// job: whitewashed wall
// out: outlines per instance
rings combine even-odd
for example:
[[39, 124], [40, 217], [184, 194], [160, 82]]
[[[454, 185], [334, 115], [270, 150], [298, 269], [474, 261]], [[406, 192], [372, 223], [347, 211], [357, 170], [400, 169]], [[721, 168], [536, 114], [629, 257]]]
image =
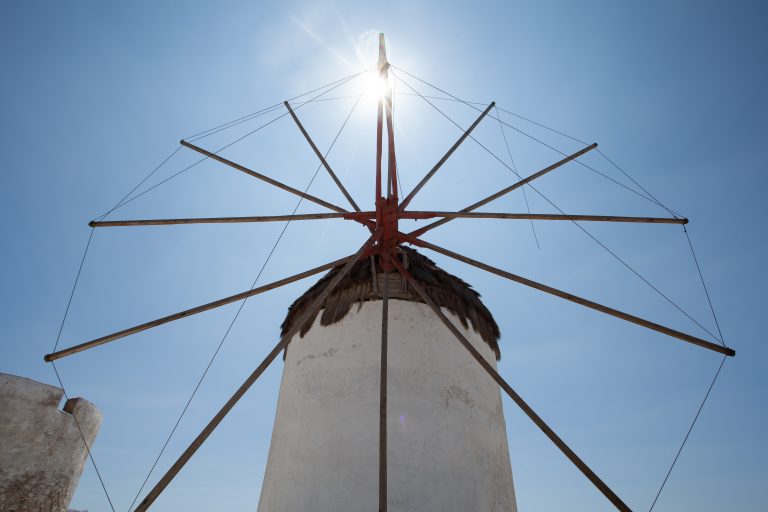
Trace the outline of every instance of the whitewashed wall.
[[[425, 304], [390, 299], [389, 348], [388, 466], [389, 470], [388, 505], [390, 512], [517, 511], [499, 388]], [[378, 507], [378, 428], [381, 301], [365, 302], [359, 313], [356, 306], [341, 322], [324, 328], [317, 321], [304, 338], [294, 337], [287, 352], [271, 446], [258, 512], [348, 512], [375, 511]], [[472, 329], [462, 331], [484, 357], [496, 365], [493, 352]], [[457, 318], [446, 309], [442, 310], [461, 328]]]
[[59, 407], [64, 394], [62, 389], [21, 377], [0, 373], [0, 512], [64, 512], [74, 493], [83, 470], [87, 455], [87, 450], [83, 442], [83, 436], [91, 446], [102, 422], [102, 414], [93, 404], [81, 398], [74, 398], [67, 401], [62, 411]]

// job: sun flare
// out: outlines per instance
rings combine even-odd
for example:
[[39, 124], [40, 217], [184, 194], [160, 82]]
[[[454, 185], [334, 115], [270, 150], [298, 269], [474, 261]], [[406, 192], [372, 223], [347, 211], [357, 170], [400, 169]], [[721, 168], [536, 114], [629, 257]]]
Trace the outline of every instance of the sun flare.
[[371, 70], [366, 76], [363, 97], [366, 102], [374, 103], [385, 96], [390, 86], [388, 79], [382, 78], [377, 70]]

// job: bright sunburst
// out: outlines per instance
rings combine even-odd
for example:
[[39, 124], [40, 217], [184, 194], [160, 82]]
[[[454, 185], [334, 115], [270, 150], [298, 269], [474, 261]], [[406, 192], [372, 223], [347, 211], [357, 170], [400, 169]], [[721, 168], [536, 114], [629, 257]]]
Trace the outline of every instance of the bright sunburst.
[[388, 80], [381, 77], [377, 69], [374, 69], [367, 73], [364, 79], [363, 101], [370, 105], [375, 105], [381, 97], [383, 98], [391, 85]]

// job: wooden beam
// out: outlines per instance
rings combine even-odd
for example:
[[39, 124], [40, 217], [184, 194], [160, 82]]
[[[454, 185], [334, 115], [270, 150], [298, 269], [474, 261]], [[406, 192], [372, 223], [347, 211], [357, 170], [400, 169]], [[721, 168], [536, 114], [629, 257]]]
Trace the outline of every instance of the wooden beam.
[[[387, 84], [387, 91], [384, 98], [388, 148], [388, 196], [394, 199], [396, 204], [398, 195], [397, 182], [397, 168], [395, 146], [393, 121], [392, 100], [392, 89]], [[386, 69], [385, 74], [386, 77]]]
[[514, 390], [500, 375], [493, 366], [477, 350], [455, 325], [450, 321], [436, 304], [408, 272], [404, 272], [404, 276], [410, 285], [473, 357], [515, 403], [558, 448], [600, 491], [618, 510], [625, 511], [631, 510], [587, 465], [544, 421]]
[[[520, 187], [546, 174], [596, 148], [598, 143], [594, 143], [575, 153], [574, 153], [526, 178], [519, 181], [514, 184], [499, 191], [461, 210], [461, 212], [470, 212]], [[450, 218], [445, 218], [408, 233], [413, 236], [420, 236], [428, 231], [446, 223], [450, 221]]]
[[385, 273], [382, 297], [382, 319], [381, 342], [380, 365], [380, 397], [379, 420], [379, 511], [386, 512], [387, 508], [387, 484], [388, 480], [387, 469], [387, 392], [388, 380], [387, 376], [388, 354], [388, 327], [389, 317], [388, 310], [389, 288], [389, 274]]
[[[155, 219], [145, 220], [126, 220], [104, 221], [91, 221], [88, 226], [95, 227], [151, 226], [187, 224], [207, 224], [230, 223], [253, 223], [285, 221], [315, 220], [341, 218], [356, 220], [359, 216], [351, 217], [349, 213], [315, 213], [311, 214], [301, 214], [266, 216], [226, 217], [204, 218]], [[375, 217], [375, 212], [358, 212], [370, 218]]]
[[[254, 223], [288, 221], [316, 220], [342, 218], [353, 220], [372, 219], [376, 214], [375, 210], [366, 212], [321, 213], [263, 216], [189, 218], [132, 220], [92, 221], [87, 224], [92, 227], [120, 227], [198, 224], [240, 223]], [[519, 213], [473, 212], [420, 211], [404, 211], [399, 214], [400, 219], [461, 218], [501, 219], [519, 220], [523, 219], [540, 220], [599, 221], [633, 223], [687, 224], [689, 219], [681, 218], [666, 218], [590, 215], [525, 214]]]
[[403, 211], [413, 198], [434, 175], [442, 166], [447, 160], [464, 141], [495, 105], [495, 101], [491, 103], [472, 124], [461, 136], [456, 142], [414, 188], [402, 202], [399, 207], [400, 211]]
[[325, 157], [320, 151], [300, 121], [288, 102], [284, 100], [284, 104], [300, 130], [330, 176], [342, 193], [347, 199], [355, 211], [359, 212], [360, 209], [329, 165]]
[[729, 356], [734, 356], [735, 352], [733, 349], [666, 327], [644, 319], [557, 289], [494, 267], [422, 240], [416, 240], [409, 236], [404, 235], [415, 244], [434, 251], [497, 275], [530, 287], [624, 320], [701, 347]]
[[587, 215], [530, 214], [512, 213], [474, 212], [414, 211], [405, 211], [400, 214], [400, 218], [405, 219], [425, 219], [438, 217], [451, 218], [466, 218], [499, 219], [521, 220], [525, 219], [536, 220], [594, 221], [605, 222], [642, 223], [677, 224], [687, 224], [689, 219], [681, 218], [667, 218], [645, 217], [621, 216]]
[[197, 146], [184, 140], [180, 140], [180, 144], [208, 157], [212, 159], [220, 162], [244, 173], [266, 182], [276, 187], [303, 198], [307, 200], [337, 212], [347, 212], [347, 210], [316, 197], [289, 186], [220, 156]]
[[348, 274], [352, 267], [368, 249], [374, 239], [373, 235], [357, 252], [354, 256], [350, 257], [345, 265], [332, 279], [325, 288], [300, 317], [285, 334], [262, 362], [237, 390], [159, 481], [136, 508], [134, 512], [145, 512], [152, 504], [220, 423], [253, 384], [261, 375], [307, 321], [315, 316], [326, 298], [344, 277]]
[[[382, 195], [381, 179], [383, 147], [383, 98], [378, 98], [377, 117], [376, 146], [376, 179], [374, 204], [376, 204]], [[381, 219], [376, 220], [380, 223]]]
[[45, 355], [44, 360], [50, 362], [124, 337], [209, 310], [213, 309], [266, 292], [336, 267], [349, 261], [352, 256], [348, 256], [325, 264], [284, 279], [279, 280], [248, 291], [243, 292], [208, 303], [154, 320], [65, 349]]
[[[378, 99], [377, 114], [376, 154], [376, 175], [375, 198], [375, 204], [377, 204], [380, 197], [383, 197], [382, 192], [381, 180], [382, 172], [382, 158], [383, 152], [382, 148], [383, 136], [384, 100], [383, 95], [380, 94]], [[386, 56], [386, 50], [384, 34], [380, 32], [379, 37], [379, 50], [377, 67], [379, 75], [379, 80], [386, 80], [388, 64]], [[381, 224], [381, 219], [377, 219], [377, 223]]]

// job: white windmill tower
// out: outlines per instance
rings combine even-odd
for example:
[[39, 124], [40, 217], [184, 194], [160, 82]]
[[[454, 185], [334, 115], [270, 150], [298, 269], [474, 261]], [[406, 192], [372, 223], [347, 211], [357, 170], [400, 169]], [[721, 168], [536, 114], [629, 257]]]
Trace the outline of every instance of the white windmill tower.
[[[670, 328], [467, 257], [424, 240], [421, 235], [456, 218], [480, 218], [680, 224], [689, 222], [670, 211], [671, 218], [620, 216], [478, 212], [474, 211], [597, 148], [593, 143], [459, 211], [407, 211], [408, 204], [495, 106], [492, 102], [406, 197], [400, 201], [392, 115], [392, 93], [383, 35], [379, 38], [378, 72], [384, 89], [378, 103], [375, 210], [361, 211], [308, 134], [288, 101], [285, 107], [327, 171], [352, 207], [353, 212], [284, 184], [184, 139], [181, 145], [333, 212], [266, 216], [104, 221], [105, 215], [89, 224], [94, 227], [290, 221], [337, 218], [349, 220], [370, 231], [370, 237], [355, 254], [265, 285], [48, 354], [44, 360], [52, 361], [155, 327], [250, 297], [329, 270], [328, 274], [293, 304], [283, 325], [280, 340], [134, 510], [146, 511], [270, 364], [284, 351], [285, 364], [270, 452], [259, 507], [260, 512], [373, 510], [377, 502], [379, 511], [516, 510], [500, 393], [501, 389], [619, 511], [631, 508], [550, 428], [496, 370], [498, 326], [470, 286], [403, 244], [427, 249], [517, 283], [726, 356], [736, 353], [715, 337], [719, 344]], [[439, 219], [408, 233], [398, 230], [399, 219]], [[382, 171], [385, 129], [387, 170]], [[345, 83], [363, 72], [336, 82]]]
[[[333, 512], [375, 510], [378, 480], [380, 369], [383, 308], [388, 308], [386, 375], [386, 443], [385, 447], [389, 510], [404, 511], [516, 511], [506, 432], [499, 388], [459, 343], [399, 274], [382, 272], [378, 257], [359, 261], [324, 302], [318, 317], [310, 319], [287, 346], [275, 423], [259, 508], [261, 512], [310, 510]], [[496, 367], [498, 327], [474, 290], [415, 251], [404, 249], [399, 261], [438, 304], [487, 362]], [[340, 269], [334, 269], [292, 305], [282, 330], [287, 333], [302, 312]]]

